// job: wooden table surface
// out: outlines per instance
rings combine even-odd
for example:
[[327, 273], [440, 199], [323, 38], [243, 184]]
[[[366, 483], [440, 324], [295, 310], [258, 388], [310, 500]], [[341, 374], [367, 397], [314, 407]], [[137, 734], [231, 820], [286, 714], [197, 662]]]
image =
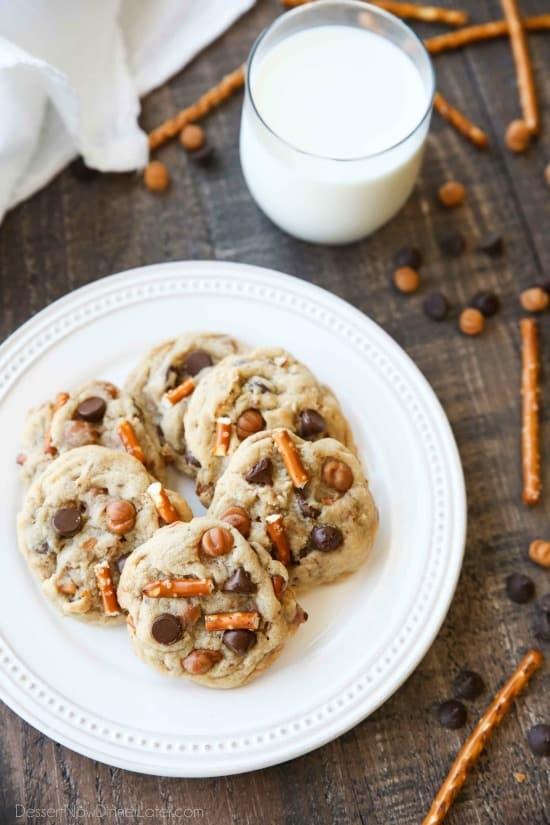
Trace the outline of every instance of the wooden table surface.
[[[1, 339], [42, 308], [70, 290], [114, 272], [159, 261], [200, 258], [240, 261], [288, 271], [340, 295], [375, 319], [406, 349], [432, 384], [451, 421], [463, 461], [468, 495], [469, 526], [464, 566], [454, 601], [439, 635], [415, 673], [385, 705], [351, 731], [321, 749], [286, 764], [246, 775], [204, 780], [178, 780], [136, 775], [91, 761], [49, 740], [2, 705], [0, 709], [0, 823], [35, 821], [32, 817], [16, 819], [16, 806], [57, 809], [56, 824], [72, 823], [71, 805], [97, 814], [96, 804], [108, 807], [104, 822], [141, 823], [149, 807], [163, 810], [153, 821], [184, 822], [192, 816], [214, 825], [245, 823], [404, 825], [420, 822], [474, 720], [534, 640], [534, 605], [514, 605], [504, 594], [504, 578], [515, 570], [532, 576], [539, 596], [549, 590], [549, 573], [527, 560], [529, 540], [549, 534], [550, 492], [532, 512], [521, 506], [518, 292], [550, 277], [549, 187], [544, 183], [544, 167], [550, 160], [550, 33], [529, 37], [544, 122], [541, 137], [524, 156], [511, 156], [502, 142], [505, 126], [519, 114], [512, 56], [506, 40], [477, 45], [435, 58], [439, 89], [489, 133], [491, 151], [480, 153], [435, 116], [419, 186], [400, 215], [371, 239], [342, 249], [303, 244], [281, 233], [257, 210], [245, 187], [239, 165], [237, 138], [241, 103], [239, 94], [209, 117], [205, 128], [217, 151], [217, 163], [207, 170], [192, 165], [176, 141], [159, 154], [171, 170], [173, 186], [160, 197], [147, 192], [136, 175], [103, 175], [84, 184], [65, 171], [44, 190], [6, 216], [0, 231]], [[449, 814], [448, 825], [542, 825], [549, 822], [548, 760], [534, 758], [525, 742], [529, 726], [549, 719], [550, 668], [546, 663], [495, 734]], [[144, 100], [142, 122], [149, 128], [188, 103], [244, 59], [257, 33], [281, 10], [276, 0], [258, 0], [257, 6], [181, 74]], [[471, 707], [468, 728], [452, 732], [439, 727], [433, 711], [450, 694], [453, 676], [464, 666], [481, 672], [488, 689]], [[488, 322], [481, 338], [465, 338], [456, 331], [456, 313], [480, 287], [495, 290], [502, 299], [502, 313]], [[409, 298], [391, 290], [392, 254], [403, 243], [417, 243], [425, 253], [421, 292]], [[445, 290], [455, 309], [454, 318], [438, 325], [422, 315], [423, 294], [434, 288]], [[456, 211], [444, 211], [433, 197], [439, 184], [454, 177], [467, 185], [467, 203]], [[442, 258], [435, 235], [458, 227], [468, 239], [470, 251], [455, 261]], [[491, 259], [473, 251], [476, 237], [487, 230], [502, 231], [507, 249], [501, 258]], [[498, 0], [462, 0], [476, 21], [502, 17]], [[550, 491], [550, 406], [542, 405], [544, 483]], [[550, 317], [540, 318], [543, 362], [550, 358]], [[548, 12], [548, 0], [522, 0], [525, 14]], [[423, 37], [444, 30], [416, 25]], [[543, 397], [550, 397], [549, 376], [543, 374]], [[524, 773], [526, 781], [518, 782], [513, 773]], [[550, 656], [549, 643], [537, 645]]]

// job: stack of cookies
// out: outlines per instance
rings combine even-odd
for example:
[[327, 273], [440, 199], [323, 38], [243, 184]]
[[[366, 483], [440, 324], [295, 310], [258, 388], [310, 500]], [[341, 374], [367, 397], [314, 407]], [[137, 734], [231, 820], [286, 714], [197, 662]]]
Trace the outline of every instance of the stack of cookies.
[[[377, 511], [357, 456], [351, 431], [334, 394], [291, 354], [277, 347], [250, 350], [226, 335], [187, 334], [153, 348], [131, 374], [123, 391], [106, 381], [91, 381], [28, 413], [18, 462], [28, 490], [17, 522], [20, 548], [46, 595], [63, 614], [110, 626], [125, 619], [137, 656], [163, 673], [218, 688], [236, 687], [248, 681], [270, 665], [288, 638], [307, 617], [295, 599], [295, 591], [333, 582], [357, 569], [371, 552], [377, 529]], [[197, 495], [208, 510], [207, 516], [194, 517], [184, 497], [166, 487], [167, 465], [196, 480]]]

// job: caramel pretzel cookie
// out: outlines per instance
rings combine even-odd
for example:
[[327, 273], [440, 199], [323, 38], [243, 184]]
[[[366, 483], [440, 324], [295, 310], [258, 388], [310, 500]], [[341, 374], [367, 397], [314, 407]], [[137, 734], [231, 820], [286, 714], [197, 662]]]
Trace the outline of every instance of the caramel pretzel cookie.
[[196, 386], [208, 372], [210, 367], [229, 355], [243, 350], [238, 342], [226, 335], [207, 333], [190, 333], [165, 342], [152, 349], [130, 375], [125, 387], [136, 399], [156, 427], [166, 459], [173, 462], [180, 471], [192, 476], [196, 473], [197, 461], [186, 449], [184, 426], [184, 415]]
[[69, 393], [59, 393], [54, 403], [44, 404], [28, 413], [22, 439], [23, 453], [18, 457], [24, 482], [31, 483], [55, 457], [77, 447], [96, 445], [127, 452], [140, 460], [151, 474], [164, 481], [166, 471], [160, 443], [155, 429], [145, 418], [140, 408], [132, 396], [120, 390], [113, 384], [105, 381], [94, 380], [86, 383]]
[[351, 430], [335, 396], [329, 388], [320, 384], [312, 373], [292, 355], [280, 348], [261, 348], [244, 355], [229, 356], [211, 370], [191, 397], [185, 421], [186, 436], [189, 449], [200, 465], [197, 472], [197, 492], [203, 504], [208, 507], [213, 495], [215, 484], [227, 465], [229, 456], [233, 454], [244, 439], [262, 430], [283, 427], [297, 432], [303, 438], [312, 441], [330, 435], [355, 451]]
[[230, 688], [243, 685], [268, 667], [280, 652], [286, 640], [306, 617], [287, 585], [288, 574], [285, 568], [261, 548], [253, 548], [236, 528], [207, 516], [161, 529], [130, 557], [124, 568], [118, 589], [118, 601], [128, 612], [128, 626], [136, 654], [145, 662], [165, 674], [177, 677], [188, 676], [194, 681], [211, 688]]
[[[130, 455], [98, 446], [86, 446], [68, 451], [51, 463], [29, 488], [18, 518], [18, 537], [20, 549], [40, 583], [43, 592], [63, 614], [99, 623], [112, 623], [120, 617], [121, 610], [116, 599], [116, 587], [125, 559], [134, 549], [152, 536], [165, 522], [157, 510], [153, 494], [162, 486], [148, 474], [140, 461]], [[184, 498], [176, 493], [164, 491], [172, 506], [171, 518], [190, 519], [192, 514]]]
[[378, 526], [378, 513], [357, 457], [332, 437], [308, 443], [286, 430], [273, 430], [248, 438], [233, 455], [225, 472], [218, 482], [209, 513], [234, 525], [253, 542], [264, 546], [274, 557], [288, 566], [291, 585], [302, 588], [332, 582], [344, 575], [355, 571], [367, 558], [373, 546]]

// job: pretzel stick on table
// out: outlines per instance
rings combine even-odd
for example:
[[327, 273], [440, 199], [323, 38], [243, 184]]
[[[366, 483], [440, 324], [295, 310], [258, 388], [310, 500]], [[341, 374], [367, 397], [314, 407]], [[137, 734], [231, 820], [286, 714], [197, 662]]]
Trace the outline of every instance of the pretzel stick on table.
[[[465, 24], [468, 19], [468, 15], [464, 11], [443, 8], [438, 6], [423, 5], [419, 5], [409, 2], [400, 2], [397, 0], [366, 0], [366, 1], [395, 15], [401, 18], [408, 19], [417, 19], [425, 22], [444, 23], [455, 26], [460, 26]], [[282, 5], [287, 8], [294, 8], [313, 1], [311, 0], [282, 0]]]
[[532, 649], [524, 657], [511, 677], [497, 694], [462, 747], [433, 802], [429, 812], [421, 825], [439, 825], [444, 819], [467, 777], [469, 771], [483, 750], [492, 732], [502, 720], [510, 708], [513, 701], [525, 687], [533, 673], [542, 665], [543, 657], [539, 651]]
[[486, 148], [489, 143], [488, 137], [482, 129], [469, 121], [460, 111], [453, 106], [437, 91], [434, 96], [434, 107], [437, 112], [459, 132], [479, 148]]
[[[470, 44], [509, 35], [509, 28], [506, 20], [498, 20], [467, 27], [430, 38], [424, 40], [424, 45], [430, 54], [437, 54], [449, 50], [457, 49]], [[550, 30], [550, 13], [523, 19], [524, 30], [530, 32]]]
[[536, 135], [539, 131], [539, 115], [531, 61], [523, 24], [519, 11], [517, 0], [500, 0], [508, 24], [511, 47], [516, 68], [517, 80], [520, 102], [523, 114], [523, 118], [530, 132]]
[[522, 371], [521, 384], [522, 406], [522, 454], [523, 476], [523, 500], [525, 504], [532, 506], [538, 503], [541, 490], [539, 434], [539, 373], [540, 369], [537, 321], [533, 318], [523, 318], [520, 322], [520, 326], [522, 349]]

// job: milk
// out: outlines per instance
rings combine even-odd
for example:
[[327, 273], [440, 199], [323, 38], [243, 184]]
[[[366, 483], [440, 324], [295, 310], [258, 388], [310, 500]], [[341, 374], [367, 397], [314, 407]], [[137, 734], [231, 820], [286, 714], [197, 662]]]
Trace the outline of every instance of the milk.
[[386, 37], [362, 27], [329, 24], [308, 27], [295, 31], [267, 48], [258, 47], [249, 67], [248, 92], [244, 105], [241, 129], [241, 162], [246, 182], [257, 203], [275, 223], [298, 238], [321, 243], [346, 243], [370, 234], [397, 212], [409, 196], [418, 174], [429, 118], [432, 90], [407, 52]]

